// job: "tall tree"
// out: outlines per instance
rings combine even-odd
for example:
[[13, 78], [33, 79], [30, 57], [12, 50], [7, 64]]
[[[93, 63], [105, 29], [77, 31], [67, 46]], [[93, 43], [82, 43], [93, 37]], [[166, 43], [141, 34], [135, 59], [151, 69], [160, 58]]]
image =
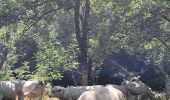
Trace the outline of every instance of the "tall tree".
[[81, 79], [80, 81], [82, 85], [87, 85], [88, 83], [88, 68], [87, 61], [88, 53], [87, 55], [88, 51], [88, 46], [87, 48], [88, 40], [87, 38], [88, 34], [88, 21], [90, 10], [90, 1], [88, 0], [85, 1], [85, 3], [84, 7], [81, 7], [81, 1], [79, 0], [75, 0], [74, 3], [75, 3], [74, 12], [75, 28], [76, 40], [77, 38], [78, 45], [80, 52], [80, 60], [79, 62], [81, 67], [80, 69], [82, 74], [81, 75]]

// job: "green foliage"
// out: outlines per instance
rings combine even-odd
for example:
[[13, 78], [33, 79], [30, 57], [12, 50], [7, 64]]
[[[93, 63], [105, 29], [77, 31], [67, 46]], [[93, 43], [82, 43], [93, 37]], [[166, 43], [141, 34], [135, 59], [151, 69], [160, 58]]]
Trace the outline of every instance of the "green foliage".
[[12, 70], [8, 68], [4, 69], [3, 68], [0, 72], [0, 79], [3, 80], [8, 80], [12, 78], [10, 77], [14, 76], [12, 74]]
[[13, 73], [12, 75], [13, 70], [12, 69], [15, 62], [16, 64], [16, 56], [15, 49], [13, 48], [10, 49], [9, 47], [9, 50], [6, 61], [3, 66], [3, 67], [0, 71], [0, 79], [4, 80], [8, 80], [12, 78], [10, 77], [13, 77]]
[[[16, 70], [17, 74], [20, 79], [24, 78], [27, 72], [31, 79], [42, 79], [48, 81], [55, 79], [61, 79], [63, 71], [75, 69], [78, 65], [77, 60], [78, 48], [75, 33], [74, 20], [73, 16], [74, 14], [73, 10], [74, 4], [73, 0], [14, 0], [1, 0], [0, 3], [0, 22], [0, 42], [5, 43], [9, 50], [8, 56], [6, 62], [6, 69], [1, 71], [0, 75], [2, 79], [9, 79], [12, 75], [12, 69], [14, 64], [17, 60], [17, 55], [15, 51], [15, 45], [20, 43], [20, 41], [25, 37], [32, 37], [36, 42], [38, 47], [38, 51], [36, 55], [36, 59], [37, 63], [35, 71], [32, 76], [29, 70], [30, 66], [28, 66], [28, 63], [24, 63], [22, 67]], [[170, 61], [170, 55], [169, 51], [170, 45], [169, 36], [170, 28], [169, 23], [166, 19], [162, 18], [161, 14], [162, 14], [168, 17], [170, 16], [166, 11], [169, 6], [169, 2], [166, 0], [98, 0], [90, 0], [91, 5], [91, 9], [89, 21], [88, 48], [88, 56], [92, 57], [94, 62], [94, 67], [100, 66], [107, 55], [117, 52], [122, 49], [133, 55], [139, 53], [145, 56], [147, 64], [153, 63], [157, 65], [161, 66]], [[82, 2], [81, 9], [82, 10], [84, 5]]]
[[[91, 21], [92, 25], [98, 18], [102, 19], [102, 21], [99, 20], [93, 27], [98, 28], [98, 29], [94, 31], [95, 33], [94, 37], [92, 36], [89, 41], [90, 43], [89, 54], [93, 57], [95, 65], [93, 66], [99, 66], [108, 54], [115, 52], [117, 52], [122, 49], [123, 49], [130, 53], [130, 54], [134, 55], [137, 53], [139, 53], [146, 56], [146, 64], [152, 64], [150, 63], [160, 66], [162, 66], [163, 60], [167, 59], [169, 44], [169, 39], [164, 37], [168, 36], [169, 38], [169, 22], [164, 20], [158, 15], [154, 15], [153, 12], [155, 13], [159, 13], [159, 11], [154, 9], [158, 9], [160, 8], [165, 10], [167, 6], [168, 3], [164, 2], [149, 0], [141, 1], [131, 0], [121, 1], [113, 0], [107, 1], [100, 0], [100, 5], [95, 5], [92, 9], [92, 13], [98, 15]], [[101, 9], [96, 11], [94, 9], [99, 9], [97, 8]], [[93, 1], [92, 3], [92, 7], [93, 7]], [[110, 5], [108, 6], [103, 6], [105, 5]]]
[[35, 79], [36, 78], [41, 79], [46, 81], [50, 81], [56, 79], [61, 79], [62, 77], [62, 72], [66, 70], [70, 70], [76, 68], [76, 67], [78, 63], [76, 61], [76, 57], [74, 49], [75, 48], [74, 45], [68, 47], [68, 49], [66, 49], [60, 45], [58, 45], [56, 46], [49, 42], [40, 42], [39, 45], [39, 51], [36, 55], [37, 61], [37, 69], [35, 73], [31, 78]]
[[21, 65], [21, 67], [16, 69], [15, 71], [17, 78], [22, 80], [23, 79], [28, 76], [30, 72], [29, 69], [29, 64], [28, 66], [29, 62], [25, 62], [24, 62], [22, 67]]

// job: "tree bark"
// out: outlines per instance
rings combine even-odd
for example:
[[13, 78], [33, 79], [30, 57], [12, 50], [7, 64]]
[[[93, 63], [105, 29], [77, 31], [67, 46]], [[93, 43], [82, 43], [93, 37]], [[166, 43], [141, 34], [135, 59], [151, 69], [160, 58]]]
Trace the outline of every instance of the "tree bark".
[[[81, 3], [80, 0], [75, 0], [74, 3], [75, 3], [74, 12], [75, 27], [76, 33], [75, 31], [77, 42], [78, 42], [78, 46], [80, 51], [80, 60], [79, 62], [81, 67], [80, 70], [81, 74], [81, 78], [80, 81], [81, 85], [88, 85], [88, 65], [87, 60], [88, 48], [87, 46], [88, 42], [87, 38], [88, 30], [88, 21], [90, 9], [90, 1], [88, 0], [86, 0], [86, 3], [84, 9], [81, 10], [81, 15], [80, 12], [81, 6], [80, 8]], [[81, 23], [82, 25], [79, 24]]]
[[3, 65], [6, 60], [7, 55], [8, 53], [8, 49], [6, 48], [7, 47], [2, 44], [0, 44], [0, 69], [1, 69]]

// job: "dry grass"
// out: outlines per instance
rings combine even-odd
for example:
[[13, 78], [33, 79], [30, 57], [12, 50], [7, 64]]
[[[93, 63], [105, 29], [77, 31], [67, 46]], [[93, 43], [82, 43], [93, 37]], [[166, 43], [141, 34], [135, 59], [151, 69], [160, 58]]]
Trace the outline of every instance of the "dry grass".
[[[60, 100], [57, 98], [49, 98], [48, 96], [44, 96], [43, 99], [44, 100]], [[30, 99], [26, 97], [24, 100], [28, 100]], [[37, 97], [36, 100], [38, 100]]]

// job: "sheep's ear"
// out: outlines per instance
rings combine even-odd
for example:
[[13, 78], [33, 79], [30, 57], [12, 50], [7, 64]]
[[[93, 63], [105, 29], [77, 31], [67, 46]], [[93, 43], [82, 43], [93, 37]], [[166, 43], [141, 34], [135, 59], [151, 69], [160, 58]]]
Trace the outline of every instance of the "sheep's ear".
[[62, 87], [58, 87], [57, 90], [58, 92], [62, 92], [64, 88]]
[[59, 91], [59, 92], [63, 90], [60, 88], [56, 90]]

